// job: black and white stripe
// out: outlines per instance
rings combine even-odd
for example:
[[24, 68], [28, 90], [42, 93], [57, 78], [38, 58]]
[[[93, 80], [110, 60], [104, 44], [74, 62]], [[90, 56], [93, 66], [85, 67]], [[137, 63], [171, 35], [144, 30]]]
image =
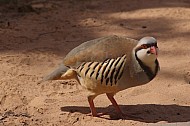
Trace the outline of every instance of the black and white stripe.
[[155, 70], [154, 74], [150, 67], [146, 66], [136, 55], [136, 58], [139, 64], [144, 71], [148, 77], [150, 81], [156, 76], [159, 70], [160, 69], [158, 60], [156, 58], [155, 63]]
[[126, 63], [126, 55], [122, 56], [115, 59], [108, 59], [103, 62], [87, 62], [83, 63], [77, 68], [77, 72], [79, 75], [80, 76], [85, 79], [86, 78], [90, 78], [94, 80], [100, 81], [102, 83], [100, 84], [110, 85], [117, 84], [117, 81], [121, 78], [124, 68], [124, 67]]

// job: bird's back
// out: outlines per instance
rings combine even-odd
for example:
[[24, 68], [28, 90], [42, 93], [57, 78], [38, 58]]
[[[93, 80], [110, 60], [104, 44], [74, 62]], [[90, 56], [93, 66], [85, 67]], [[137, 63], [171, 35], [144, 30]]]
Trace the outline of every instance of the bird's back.
[[130, 64], [132, 53], [133, 48], [137, 45], [137, 40], [132, 39], [125, 37], [111, 36], [107, 36], [109, 37], [105, 37], [89, 41], [86, 42], [82, 44], [70, 51], [64, 60], [64, 64], [69, 67], [75, 69], [76, 72], [78, 76], [79, 82], [81, 85], [90, 91], [96, 94], [115, 92], [119, 92], [119, 83], [118, 83], [122, 75], [124, 69], [127, 64]]
[[126, 59], [130, 58], [132, 51], [132, 49], [136, 46], [138, 41], [136, 40], [125, 37], [119, 37], [115, 35], [113, 36], [104, 37], [88, 41], [82, 44], [70, 51], [64, 59], [63, 64], [66, 66], [72, 67], [76, 68], [84, 62], [102, 62], [108, 59], [114, 59], [122, 56], [126, 54]]

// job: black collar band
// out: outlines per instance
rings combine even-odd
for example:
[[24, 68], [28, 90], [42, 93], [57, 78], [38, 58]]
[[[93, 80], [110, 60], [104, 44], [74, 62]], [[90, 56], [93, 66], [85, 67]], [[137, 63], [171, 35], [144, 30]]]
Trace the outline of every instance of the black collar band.
[[159, 69], [159, 64], [157, 58], [155, 61], [156, 66], [155, 69], [155, 73], [152, 73], [154, 72], [150, 69], [151, 68], [147, 66], [137, 57], [137, 53], [135, 51], [135, 55], [136, 59], [141, 67], [144, 71], [148, 77], [150, 81], [155, 77]]

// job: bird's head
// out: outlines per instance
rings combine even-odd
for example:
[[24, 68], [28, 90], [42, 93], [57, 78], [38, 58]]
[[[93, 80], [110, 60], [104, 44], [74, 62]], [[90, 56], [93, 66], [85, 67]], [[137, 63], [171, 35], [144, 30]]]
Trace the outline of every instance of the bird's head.
[[140, 39], [136, 47], [135, 48], [135, 54], [138, 59], [146, 65], [148, 66], [152, 64], [153, 63], [155, 63], [155, 61], [157, 58], [159, 49], [158, 48], [156, 39], [152, 37], [142, 37], [144, 38]]

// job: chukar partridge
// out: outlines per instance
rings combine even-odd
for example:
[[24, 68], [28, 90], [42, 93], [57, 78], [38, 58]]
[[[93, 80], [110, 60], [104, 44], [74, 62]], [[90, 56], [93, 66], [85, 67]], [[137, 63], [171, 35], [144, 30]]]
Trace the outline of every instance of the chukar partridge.
[[97, 96], [101, 94], [105, 93], [119, 114], [123, 114], [120, 109], [113, 96], [118, 92], [125, 89], [132, 87], [141, 85], [150, 82], [156, 75], [159, 69], [159, 64], [157, 59], [158, 51], [157, 42], [155, 38], [151, 37], [144, 37], [138, 41], [136, 40], [125, 37], [120, 37], [115, 35], [113, 36], [104, 37], [89, 41], [85, 42], [72, 50], [67, 54], [59, 68], [44, 78], [43, 80], [57, 80], [76, 79], [82, 87], [89, 91], [88, 97], [88, 101], [90, 106], [91, 112], [93, 116], [98, 116], [94, 104], [93, 99]]

